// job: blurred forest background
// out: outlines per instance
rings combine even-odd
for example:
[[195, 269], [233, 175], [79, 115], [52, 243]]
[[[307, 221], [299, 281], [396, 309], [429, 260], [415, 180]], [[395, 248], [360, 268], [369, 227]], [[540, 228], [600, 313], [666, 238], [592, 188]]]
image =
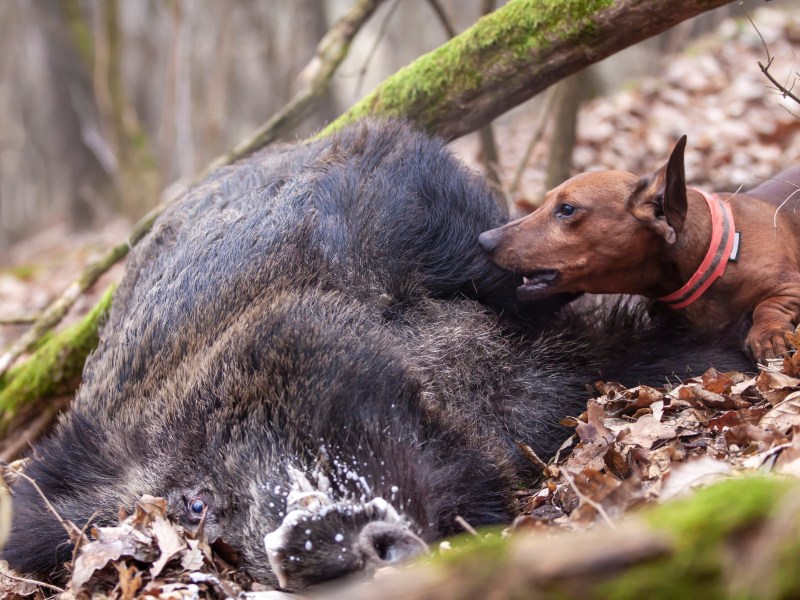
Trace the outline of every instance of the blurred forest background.
[[[0, 317], [36, 313], [61, 291], [94, 251], [125, 238], [130, 223], [198, 174], [210, 160], [235, 144], [285, 105], [302, 84], [300, 74], [325, 32], [352, 4], [352, 0], [3, 0], [0, 4]], [[530, 210], [546, 189], [579, 170], [600, 167], [650, 171], [659, 165], [679, 135], [688, 133], [687, 177], [691, 182], [726, 189], [752, 185], [800, 157], [800, 121], [769, 87], [756, 62], [765, 59], [764, 42], [776, 58], [773, 73], [790, 84], [798, 71], [794, 50], [800, 43], [799, 0], [749, 0], [712, 11], [619, 54], [564, 81], [501, 118], [488, 130], [454, 141], [455, 150], [476, 169], [484, 170], [513, 214]], [[320, 108], [284, 139], [299, 139], [318, 129], [398, 69], [463, 30], [496, 6], [492, 0], [386, 0], [358, 33]], [[22, 325], [0, 325], [0, 348], [20, 334]], [[753, 14], [759, 31], [745, 17]]]

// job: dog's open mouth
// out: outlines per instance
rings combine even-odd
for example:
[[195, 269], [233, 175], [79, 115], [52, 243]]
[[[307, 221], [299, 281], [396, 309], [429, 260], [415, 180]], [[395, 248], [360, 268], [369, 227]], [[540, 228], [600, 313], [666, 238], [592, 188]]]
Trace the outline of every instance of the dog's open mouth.
[[523, 284], [517, 288], [517, 298], [521, 301], [530, 301], [540, 299], [554, 293], [551, 288], [559, 276], [559, 272], [554, 269], [546, 269], [532, 272], [523, 277]]

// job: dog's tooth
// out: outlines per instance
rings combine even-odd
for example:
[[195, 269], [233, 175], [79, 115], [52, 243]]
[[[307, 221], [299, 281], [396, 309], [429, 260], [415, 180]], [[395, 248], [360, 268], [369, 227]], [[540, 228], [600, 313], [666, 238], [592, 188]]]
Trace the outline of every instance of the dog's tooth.
[[523, 276], [523, 283], [527, 284], [529, 281], [529, 279], [528, 278]]

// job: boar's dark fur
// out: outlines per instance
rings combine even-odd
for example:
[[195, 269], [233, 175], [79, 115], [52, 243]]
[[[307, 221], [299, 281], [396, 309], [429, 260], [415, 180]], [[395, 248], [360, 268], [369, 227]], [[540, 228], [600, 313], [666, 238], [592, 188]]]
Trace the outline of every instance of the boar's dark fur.
[[[625, 351], [643, 354], [637, 343], [652, 344], [666, 334], [600, 333], [601, 327], [542, 326], [535, 318], [552, 319], [552, 306], [535, 306], [532, 314], [515, 314], [513, 298], [519, 279], [490, 265], [476, 243], [478, 233], [498, 226], [503, 218], [484, 182], [459, 164], [441, 143], [395, 123], [357, 125], [329, 139], [267, 152], [218, 171], [166, 211], [146, 240], [132, 254], [99, 347], [86, 364], [83, 386], [52, 436], [34, 447], [28, 471], [61, 516], [82, 527], [94, 513], [94, 524], [114, 524], [120, 505], [130, 510], [142, 493], [166, 497], [172, 517], [186, 528], [196, 527], [204, 508], [206, 533], [240, 552], [242, 566], [259, 581], [296, 589], [414, 553], [421, 545], [456, 531], [456, 514], [474, 525], [503, 522], [511, 517], [511, 490], [533, 472], [514, 444], [521, 441], [548, 457], [560, 441], [559, 418], [583, 411], [586, 385], [601, 369], [630, 372], [633, 379], [686, 366], [687, 356], [674, 354], [666, 364], [630, 365]], [[13, 488], [15, 512], [12, 535], [2, 555], [19, 571], [58, 580], [72, 549], [63, 530], [27, 482]], [[700, 366], [732, 356], [700, 347]]]

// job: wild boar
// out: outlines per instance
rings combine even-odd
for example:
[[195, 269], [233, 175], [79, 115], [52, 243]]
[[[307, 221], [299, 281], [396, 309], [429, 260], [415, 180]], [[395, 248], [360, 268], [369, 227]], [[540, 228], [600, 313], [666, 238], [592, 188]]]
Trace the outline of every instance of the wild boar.
[[[142, 494], [166, 497], [172, 519], [191, 530], [205, 513], [205, 532], [241, 553], [241, 566], [258, 580], [290, 590], [411, 557], [437, 539], [457, 531], [456, 514], [475, 526], [510, 520], [514, 485], [532, 474], [532, 467], [516, 448], [519, 440], [547, 458], [561, 440], [559, 418], [581, 412], [587, 396], [584, 386], [598, 374], [629, 372], [631, 379], [686, 367], [685, 344], [653, 350], [672, 362], [642, 365], [647, 334], [555, 321], [554, 305], [537, 305], [520, 315], [513, 306], [519, 278], [490, 264], [476, 242], [479, 233], [502, 224], [503, 217], [483, 180], [460, 164], [440, 141], [415, 132], [401, 122], [359, 124], [324, 140], [266, 151], [215, 173], [165, 212], [145, 241], [133, 251], [98, 348], [86, 363], [83, 385], [52, 436], [33, 447], [28, 471], [61, 516], [79, 525], [114, 523], [120, 506], [130, 508]], [[14, 486], [14, 529], [3, 555], [16, 570], [58, 580], [72, 549], [60, 524], [48, 513], [34, 489], [23, 481]], [[744, 361], [722, 350], [699, 347], [700, 364]], [[650, 340], [664, 341], [666, 333], [655, 331]]]

